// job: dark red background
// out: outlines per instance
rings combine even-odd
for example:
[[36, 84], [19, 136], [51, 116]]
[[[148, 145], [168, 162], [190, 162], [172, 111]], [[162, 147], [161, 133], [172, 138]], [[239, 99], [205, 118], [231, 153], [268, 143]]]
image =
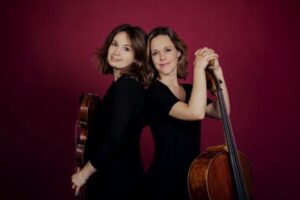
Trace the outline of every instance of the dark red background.
[[[230, 93], [232, 108], [231, 118], [238, 146], [249, 158], [252, 164], [254, 176], [254, 195], [256, 200], [275, 199], [299, 199], [300, 157], [297, 153], [300, 136], [298, 131], [299, 91], [298, 75], [300, 71], [298, 62], [299, 54], [299, 27], [297, 11], [299, 7], [295, 1], [248, 0], [174, 1], [155, 0], [144, 2], [139, 0], [127, 1], [108, 0], [96, 1], [91, 0], [83, 1], [77, 0], [38, 1], [37, 0], [1, 2], [1, 103], [2, 107], [1, 124], [1, 199], [72, 199], [70, 176], [73, 172], [74, 138], [74, 126], [78, 111], [77, 97], [84, 92], [91, 91], [103, 96], [112, 79], [101, 75], [96, 71], [92, 55], [96, 47], [100, 46], [111, 29], [124, 22], [141, 26], [147, 31], [158, 25], [168, 25], [175, 29], [186, 42], [189, 48], [189, 59], [192, 64], [194, 50], [206, 46], [214, 48], [219, 54]], [[202, 148], [223, 143], [223, 134], [220, 121], [204, 120]], [[153, 149], [153, 143], [150, 133], [146, 130], [142, 138], [142, 153], [146, 167], [150, 165]], [[191, 74], [186, 82], [191, 82]]]

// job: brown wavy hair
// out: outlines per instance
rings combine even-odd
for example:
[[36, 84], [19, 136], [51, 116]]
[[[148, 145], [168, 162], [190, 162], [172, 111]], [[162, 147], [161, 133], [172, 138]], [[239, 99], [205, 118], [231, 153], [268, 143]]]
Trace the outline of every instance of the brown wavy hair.
[[179, 58], [177, 68], [177, 77], [181, 79], [185, 79], [186, 78], [188, 73], [187, 70], [187, 63], [188, 65], [187, 58], [187, 45], [179, 37], [175, 31], [168, 27], [164, 27], [160, 26], [151, 30], [147, 36], [147, 48], [146, 59], [147, 63], [152, 71], [151, 72], [151, 79], [152, 83], [155, 80], [159, 77], [158, 71], [156, 70], [152, 60], [150, 46], [152, 39], [160, 35], [164, 35], [169, 37], [172, 42], [177, 50], [182, 54]]
[[129, 24], [122, 24], [113, 29], [109, 34], [106, 39], [102, 47], [97, 49], [95, 54], [97, 59], [97, 69], [104, 74], [113, 74], [113, 68], [109, 64], [107, 58], [109, 48], [114, 38], [118, 33], [123, 32], [127, 33], [128, 37], [129, 37], [134, 54], [135, 61], [120, 73], [128, 75], [134, 78], [140, 82], [145, 86], [148, 86], [150, 83], [150, 78], [151, 70], [148, 65], [146, 65], [145, 57], [146, 47], [146, 34], [143, 29], [137, 26], [133, 26]]

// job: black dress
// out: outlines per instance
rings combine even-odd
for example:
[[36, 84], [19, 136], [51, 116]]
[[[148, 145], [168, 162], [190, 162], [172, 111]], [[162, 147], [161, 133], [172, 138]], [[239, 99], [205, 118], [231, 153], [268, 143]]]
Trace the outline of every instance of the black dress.
[[[176, 102], [180, 101], [169, 89], [168, 87], [159, 81], [155, 81], [148, 89], [146, 98], [147, 104], [147, 115], [148, 121], [155, 143], [155, 151], [153, 161], [147, 173], [147, 195], [149, 200], [189, 200], [187, 186], [187, 177], [189, 166], [194, 158], [196, 158], [200, 152], [200, 138], [201, 124], [199, 120], [193, 121], [187, 121], [175, 119], [169, 115], [169, 111]], [[186, 98], [185, 102], [188, 102], [191, 94], [192, 86], [189, 84], [183, 84], [186, 94]]]
[[117, 81], [112, 83], [101, 103], [100, 110], [97, 118], [97, 131], [90, 134], [87, 141], [85, 153], [86, 160], [90, 160], [91, 164], [98, 170], [88, 180], [86, 184], [86, 190], [85, 195], [87, 200], [122, 200], [142, 199], [144, 178], [144, 171], [140, 153], [140, 136], [144, 123], [143, 114], [144, 116], [144, 88], [135, 80], [127, 76], [123, 75]]

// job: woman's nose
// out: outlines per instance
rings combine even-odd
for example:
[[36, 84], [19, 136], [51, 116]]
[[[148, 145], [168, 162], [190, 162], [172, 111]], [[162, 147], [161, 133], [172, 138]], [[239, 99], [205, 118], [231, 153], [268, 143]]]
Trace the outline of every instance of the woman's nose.
[[120, 54], [120, 47], [115, 47], [114, 52], [113, 50], [113, 54]]
[[164, 53], [159, 53], [159, 56], [160, 60], [164, 60], [165, 58], [165, 57]]

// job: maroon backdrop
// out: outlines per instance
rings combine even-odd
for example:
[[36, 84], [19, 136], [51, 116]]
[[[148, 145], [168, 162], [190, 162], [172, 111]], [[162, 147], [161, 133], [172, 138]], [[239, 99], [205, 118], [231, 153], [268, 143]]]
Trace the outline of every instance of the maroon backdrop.
[[[99, 1], [93, 0], [81, 1], [77, 0], [43, 1], [34, 0], [20, 1], [11, 1], [1, 4], [1, 103], [2, 107], [1, 124], [1, 172], [1, 199], [72, 199], [70, 176], [73, 172], [74, 136], [74, 126], [78, 111], [78, 95], [89, 90], [103, 96], [112, 79], [98, 74], [92, 57], [95, 48], [100, 46], [111, 29], [121, 23], [130, 23], [141, 26], [147, 31], [158, 25], [165, 25], [173, 27], [186, 42], [189, 48], [189, 59], [192, 64], [194, 50], [206, 46], [214, 48], [219, 54], [230, 93], [232, 107], [231, 118], [238, 146], [251, 160], [254, 176], [254, 195], [256, 200], [275, 199], [298, 199], [300, 158], [296, 153], [300, 137], [298, 133], [299, 89], [297, 78], [300, 71], [298, 62], [299, 30], [297, 8], [297, 1], [246, 0], [176, 1], [153, 0], [148, 2], [137, 0], [129, 1], [105, 0]], [[202, 148], [223, 143], [223, 134], [220, 121], [204, 120]], [[146, 169], [149, 165], [153, 152], [153, 143], [149, 130], [145, 130], [142, 139], [142, 153]], [[190, 75], [187, 82], [192, 80]]]

